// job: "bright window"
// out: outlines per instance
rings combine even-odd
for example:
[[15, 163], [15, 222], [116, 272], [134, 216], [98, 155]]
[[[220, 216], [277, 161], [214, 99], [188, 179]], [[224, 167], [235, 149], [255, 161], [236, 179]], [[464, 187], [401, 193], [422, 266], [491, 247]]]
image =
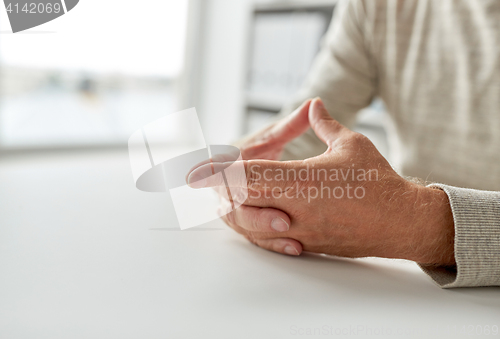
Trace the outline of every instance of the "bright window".
[[187, 14], [187, 0], [148, 0], [134, 1], [112, 0], [86, 0], [80, 2], [74, 9], [56, 20], [23, 32], [8, 34], [10, 27], [4, 7], [0, 11], [0, 71], [0, 146], [5, 147], [43, 147], [117, 143], [125, 143], [129, 134], [138, 127], [177, 108], [175, 94], [175, 81], [182, 72]]

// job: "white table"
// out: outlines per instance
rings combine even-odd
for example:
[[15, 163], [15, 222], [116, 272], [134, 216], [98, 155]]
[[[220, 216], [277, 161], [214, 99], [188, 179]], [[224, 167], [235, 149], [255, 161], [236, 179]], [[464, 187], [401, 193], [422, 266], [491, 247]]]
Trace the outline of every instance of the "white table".
[[29, 155], [0, 159], [0, 338], [308, 338], [312, 337], [443, 338], [465, 338], [472, 328], [474, 333], [500, 326], [500, 288], [440, 290], [414, 263], [376, 259], [348, 260], [309, 255], [293, 258], [264, 251], [250, 244], [218, 221], [209, 226], [212, 230], [176, 231], [173, 208], [166, 194], [140, 192], [134, 188], [126, 151], [40, 156]]

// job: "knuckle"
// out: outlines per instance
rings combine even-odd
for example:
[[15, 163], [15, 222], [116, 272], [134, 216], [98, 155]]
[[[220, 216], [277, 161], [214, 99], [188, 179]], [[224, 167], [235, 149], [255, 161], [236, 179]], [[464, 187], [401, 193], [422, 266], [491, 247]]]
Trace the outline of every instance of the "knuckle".
[[258, 189], [258, 178], [259, 174], [250, 166], [250, 167], [246, 172], [246, 176], [247, 188], [250, 189]]
[[227, 222], [228, 223], [232, 225], [237, 225], [236, 220], [235, 211], [228, 213], [225, 215], [225, 219]]
[[248, 231], [259, 231], [260, 229], [259, 213], [254, 207], [249, 207], [242, 205], [232, 213], [239, 213], [238, 221], [239, 219], [239, 224], [238, 226], [243, 228]]
[[366, 143], [368, 140], [368, 138], [364, 135], [360, 133], [353, 133], [351, 137], [352, 142], [356, 145], [360, 145]]
[[246, 191], [242, 189], [235, 189], [231, 192], [232, 198], [232, 200], [238, 204], [242, 204], [247, 200], [248, 196], [248, 191], [244, 192]]
[[[301, 192], [307, 191], [308, 189], [311, 185], [312, 184], [310, 180], [308, 179], [304, 180], [296, 180], [290, 188], [288, 188], [292, 190], [290, 196], [297, 196], [298, 193]], [[287, 194], [288, 194], [288, 192], [284, 192]]]
[[262, 222], [260, 216], [256, 213], [252, 213], [249, 217], [248, 219], [250, 220], [249, 225], [250, 228], [255, 231], [260, 231], [262, 227]]

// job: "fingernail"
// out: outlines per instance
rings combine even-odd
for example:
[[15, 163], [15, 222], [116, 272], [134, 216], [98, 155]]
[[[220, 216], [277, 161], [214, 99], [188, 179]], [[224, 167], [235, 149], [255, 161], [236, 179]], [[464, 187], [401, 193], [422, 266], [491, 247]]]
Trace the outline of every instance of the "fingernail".
[[188, 179], [188, 183], [189, 187], [197, 189], [198, 188], [202, 188], [206, 187], [206, 179], [202, 178], [196, 178], [196, 174], [195, 176], [191, 176], [191, 174]]
[[273, 219], [271, 225], [271, 227], [275, 230], [279, 232], [284, 232], [289, 230], [289, 226], [282, 218], [276, 217], [278, 218]]
[[289, 255], [298, 256], [299, 254], [299, 253], [295, 247], [289, 245], [285, 247], [284, 252]]

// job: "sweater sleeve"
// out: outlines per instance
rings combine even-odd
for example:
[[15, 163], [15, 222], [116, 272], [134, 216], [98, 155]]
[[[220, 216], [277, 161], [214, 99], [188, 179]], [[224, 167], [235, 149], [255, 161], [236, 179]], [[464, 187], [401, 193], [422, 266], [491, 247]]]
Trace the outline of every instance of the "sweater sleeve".
[[[370, 21], [366, 4], [361, 0], [344, 0], [337, 3], [332, 23], [322, 42], [322, 47], [314, 62], [306, 80], [301, 89], [289, 104], [282, 109], [281, 116], [287, 115], [308, 98], [321, 97], [329, 113], [338, 121], [347, 127], [351, 127], [359, 110], [370, 105], [376, 93], [377, 73], [375, 65], [369, 51], [369, 43], [365, 33], [368, 29]], [[311, 129], [303, 135], [287, 145], [283, 155], [283, 160], [290, 160], [303, 159], [319, 155], [326, 150], [326, 146], [317, 137]]]
[[454, 220], [455, 234], [455, 244], [454, 244], [456, 267], [439, 267], [419, 265], [439, 286], [444, 288], [486, 286], [500, 286], [500, 192], [484, 191], [460, 188], [439, 184], [433, 184], [429, 186], [443, 189], [448, 194]]

